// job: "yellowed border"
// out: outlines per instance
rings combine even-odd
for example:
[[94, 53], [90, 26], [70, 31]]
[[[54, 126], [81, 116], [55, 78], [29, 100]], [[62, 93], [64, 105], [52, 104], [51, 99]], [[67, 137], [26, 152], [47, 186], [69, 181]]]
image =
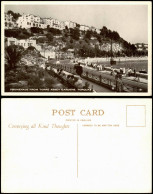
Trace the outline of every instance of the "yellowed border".
[[1, 75], [1, 91], [2, 95], [9, 96], [62, 96], [112, 96], [151, 96], [152, 94], [152, 5], [151, 1], [130, 1], [132, 2], [126, 1], [118, 1], [116, 2], [112, 1], [106, 2], [108, 1], [88, 1], [90, 2], [82, 1], [57, 1], [59, 2], [54, 1], [50, 2], [42, 1], [43, 2], [37, 1], [39, 2], [33, 1], [6, 1], [2, 1], [1, 5], [1, 24], [2, 28], [1, 33], [1, 40], [5, 39], [4, 38], [4, 6], [7, 5], [16, 5], [29, 4], [33, 5], [35, 4], [42, 5], [46, 4], [51, 5], [60, 5], [64, 4], [75, 5], [81, 4], [80, 5], [131, 5], [148, 5], [148, 92], [142, 93], [125, 93], [127, 92], [121, 93], [109, 93], [105, 92], [91, 93], [82, 93], [78, 92], [72, 93], [61, 92], [57, 93], [51, 92], [43, 92], [45, 93], [37, 92], [39, 93], [31, 92], [5, 92], [4, 89], [4, 61], [4, 41], [1, 41], [1, 68], [2, 66]]
[[[126, 127], [146, 127], [146, 105], [126, 105]], [[143, 126], [128, 126], [127, 123], [127, 107], [129, 106], [144, 106], [145, 116], [145, 125]]]

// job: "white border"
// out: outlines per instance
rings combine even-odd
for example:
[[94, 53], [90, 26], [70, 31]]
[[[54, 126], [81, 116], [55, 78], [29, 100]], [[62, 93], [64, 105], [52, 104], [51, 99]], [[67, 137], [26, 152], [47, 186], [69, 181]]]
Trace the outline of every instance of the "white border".
[[1, 34], [1, 40], [4, 40], [4, 6], [7, 5], [22, 5], [29, 4], [34, 5], [32, 4], [43, 5], [47, 5], [45, 4], [54, 5], [63, 5], [67, 4], [72, 5], [100, 5], [148, 5], [148, 92], [142, 93], [125, 93], [127, 92], [119, 93], [116, 92], [112, 93], [103, 92], [89, 93], [85, 93], [73, 92], [75, 93], [67, 92], [61, 92], [57, 93], [51, 92], [5, 92], [4, 89], [4, 83], [5, 85], [4, 78], [4, 41], [1, 41], [1, 94], [4, 96], [62, 96], [112, 96], [151, 96], [152, 94], [152, 2], [150, 1], [134, 1], [130, 2], [126, 1], [115, 1], [117, 2], [112, 1], [106, 2], [108, 1], [88, 1], [90, 2], [82, 1], [60, 1], [56, 2], [56, 1], [51, 2], [45, 1], [42, 2], [38, 1], [39, 2], [33, 1], [11, 1], [13, 2], [6, 1], [2, 1], [1, 5], [1, 27], [2, 25]]

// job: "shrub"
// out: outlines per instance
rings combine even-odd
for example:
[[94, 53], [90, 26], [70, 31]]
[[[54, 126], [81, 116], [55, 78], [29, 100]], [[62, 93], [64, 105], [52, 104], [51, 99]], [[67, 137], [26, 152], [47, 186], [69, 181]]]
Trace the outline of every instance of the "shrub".
[[18, 81], [23, 80], [27, 80], [28, 79], [28, 75], [26, 73], [22, 72], [18, 72], [17, 76], [16, 77]]
[[36, 27], [31, 27], [30, 29], [32, 33], [39, 33], [43, 34], [43, 29]]
[[12, 15], [14, 19], [15, 20], [19, 19], [17, 18], [21, 16], [22, 15], [18, 13], [14, 13], [14, 12], [10, 10], [9, 9], [7, 13]]
[[59, 29], [49, 28], [48, 27], [48, 32], [50, 32], [54, 35], [58, 35], [62, 33], [61, 32]]
[[37, 43], [43, 43], [48, 41], [49, 40], [45, 37], [42, 37], [37, 39]]
[[8, 62], [10, 69], [11, 69], [15, 68], [17, 64], [20, 60], [23, 54], [24, 50], [25, 49], [21, 46], [12, 45], [7, 47], [6, 48], [6, 56], [5, 56]]
[[45, 86], [49, 88], [53, 86], [52, 85], [56, 83], [56, 81], [52, 78], [46, 78], [45, 81]]
[[52, 34], [53, 33], [48, 33], [46, 36], [50, 42], [52, 42], [54, 38]]
[[38, 88], [40, 88], [42, 86], [42, 82], [39, 78], [38, 76], [30, 75], [29, 74], [28, 85], [29, 87]]

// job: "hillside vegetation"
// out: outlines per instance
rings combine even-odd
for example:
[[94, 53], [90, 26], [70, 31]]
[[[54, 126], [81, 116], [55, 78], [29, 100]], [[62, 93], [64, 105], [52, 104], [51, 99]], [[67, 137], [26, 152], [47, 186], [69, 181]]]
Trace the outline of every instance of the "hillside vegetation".
[[[103, 26], [100, 30], [100, 34], [99, 34], [95, 31], [80, 31], [79, 28], [79, 24], [77, 24], [77, 27], [73, 29], [72, 28], [68, 29], [66, 26], [64, 30], [60, 30], [52, 28], [40, 29], [42, 28], [33, 27], [29, 29], [18, 29], [20, 28], [12, 29], [5, 29], [5, 37], [13, 37], [19, 39], [27, 39], [31, 37], [34, 37], [37, 41], [38, 45], [40, 43], [45, 43], [59, 48], [60, 51], [65, 51], [69, 49], [74, 49], [75, 51], [75, 56], [80, 57], [107, 57], [111, 56], [111, 51], [109, 50], [105, 51], [107, 50], [100, 49], [100, 46], [104, 44], [108, 44], [115, 43], [121, 46], [122, 50], [121, 51], [113, 52], [114, 57], [115, 56], [137, 56], [146, 55], [147, 53], [142, 51], [142, 52], [136, 50], [136, 49], [135, 45], [128, 42], [121, 37], [120, 36], [118, 32], [110, 30], [105, 26]], [[13, 13], [11, 12], [11, 13], [16, 20], [19, 16], [19, 14]]]

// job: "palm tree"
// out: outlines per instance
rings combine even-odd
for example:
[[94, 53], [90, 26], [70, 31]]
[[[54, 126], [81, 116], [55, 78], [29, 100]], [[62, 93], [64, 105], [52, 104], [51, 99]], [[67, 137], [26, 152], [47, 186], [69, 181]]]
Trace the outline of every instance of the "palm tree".
[[5, 57], [8, 63], [9, 69], [13, 69], [15, 68], [17, 64], [20, 60], [24, 51], [24, 48], [21, 46], [13, 45], [9, 45], [11, 46], [6, 47]]

